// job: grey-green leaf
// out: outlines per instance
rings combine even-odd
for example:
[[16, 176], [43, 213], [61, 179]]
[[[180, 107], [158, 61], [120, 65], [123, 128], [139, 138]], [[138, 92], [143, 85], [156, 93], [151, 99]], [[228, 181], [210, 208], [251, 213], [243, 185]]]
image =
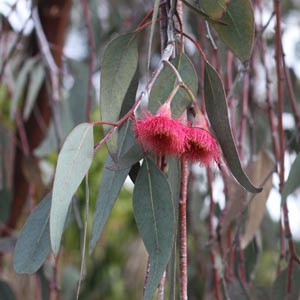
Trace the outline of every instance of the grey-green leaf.
[[232, 134], [229, 121], [225, 93], [221, 79], [215, 69], [206, 61], [205, 68], [204, 88], [205, 94], [205, 99], [207, 114], [213, 130], [222, 149], [223, 154], [227, 162], [229, 169], [238, 182], [249, 192], [256, 193], [260, 192], [263, 189], [254, 187], [245, 173], [241, 165]]
[[130, 168], [125, 169], [120, 171], [113, 171], [106, 168], [113, 164], [113, 160], [108, 153], [103, 173], [100, 187], [97, 199], [96, 207], [89, 246], [89, 252], [92, 253], [107, 221], [108, 217], [119, 194], [125, 180], [129, 172]]
[[220, 20], [227, 25], [216, 23], [212, 23], [220, 38], [235, 55], [243, 62], [247, 62], [250, 58], [253, 44], [254, 32], [254, 19], [253, 10], [251, 4], [249, 0], [231, 0], [224, 15]]
[[52, 201], [50, 215], [50, 232], [51, 246], [54, 253], [58, 253], [60, 243], [69, 207], [73, 196], [85, 175], [86, 175], [92, 162], [94, 151], [93, 125], [86, 123], [81, 123], [73, 129], [66, 139], [59, 154], [57, 164], [53, 187]]
[[281, 204], [283, 204], [286, 200], [288, 196], [292, 193], [298, 188], [300, 187], [300, 179], [299, 181], [300, 175], [300, 153], [299, 153], [296, 158], [291, 167], [288, 178], [285, 184], [283, 189], [282, 194]]
[[13, 262], [15, 271], [18, 273], [27, 273], [31, 274], [36, 272], [42, 265], [46, 259], [51, 250], [50, 244], [49, 227], [49, 217], [51, 202], [51, 194], [48, 194], [39, 204], [31, 214], [24, 225], [15, 247], [14, 260]]
[[[127, 34], [121, 35], [111, 41], [106, 48], [103, 57], [101, 67], [100, 98], [101, 117], [103, 121], [115, 122], [119, 120], [123, 102], [136, 71], [138, 64], [138, 59], [137, 38], [135, 33], [129, 33]], [[117, 140], [117, 136], [113, 136], [107, 144], [108, 148], [111, 153], [116, 153], [118, 147]], [[105, 124], [104, 128], [105, 134], [112, 127]]]
[[[165, 101], [174, 87], [177, 81], [176, 76], [174, 72], [171, 68], [166, 66], [162, 71], [155, 82], [151, 91], [148, 105], [149, 109], [154, 114], [157, 110]], [[194, 94], [197, 94], [198, 82], [197, 74], [193, 65], [189, 58], [184, 53], [181, 57], [177, 57], [172, 63], [176, 67], [182, 78], [185, 83], [187, 84]], [[187, 93], [183, 89], [179, 89], [179, 90], [173, 99], [171, 105], [172, 113], [175, 118], [179, 117], [190, 103], [191, 101]]]
[[174, 240], [175, 226], [175, 215], [170, 186], [165, 176], [156, 166], [152, 160], [145, 158], [142, 166], [138, 174], [133, 195], [133, 202], [134, 214], [137, 225], [149, 255], [150, 261], [150, 271], [144, 295], [144, 299], [152, 299], [154, 293], [169, 260], [172, 250]]

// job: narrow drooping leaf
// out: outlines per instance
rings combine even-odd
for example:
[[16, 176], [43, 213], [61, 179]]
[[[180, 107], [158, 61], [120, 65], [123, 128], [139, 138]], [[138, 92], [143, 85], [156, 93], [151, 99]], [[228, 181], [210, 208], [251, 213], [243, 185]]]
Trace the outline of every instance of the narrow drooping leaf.
[[266, 209], [266, 203], [270, 193], [272, 186], [272, 175], [270, 175], [275, 168], [275, 163], [271, 156], [265, 151], [260, 151], [255, 161], [247, 168], [249, 171], [249, 175], [255, 185], [260, 186], [264, 183], [264, 188], [262, 192], [256, 195], [252, 200], [249, 206], [249, 212], [247, 221], [245, 227], [245, 231], [241, 239], [241, 246], [243, 249], [246, 248], [249, 243], [253, 238], [255, 234], [259, 228], [264, 216]]
[[11, 101], [10, 108], [10, 118], [14, 118], [18, 105], [18, 103], [24, 91], [26, 82], [27, 82], [29, 73], [37, 60], [36, 56], [32, 58], [28, 58], [22, 67], [20, 71], [16, 80], [14, 90]]
[[16, 297], [12, 289], [6, 281], [0, 280], [0, 300], [15, 300], [16, 298]]
[[39, 204], [31, 214], [24, 225], [18, 240], [15, 248], [14, 259], [14, 268], [17, 273], [27, 273], [31, 274], [36, 272], [42, 265], [46, 259], [51, 250], [50, 242], [49, 227], [49, 218], [51, 202], [51, 194], [48, 194]]
[[290, 174], [289, 172], [288, 178], [284, 186], [282, 193], [281, 204], [283, 204], [286, 200], [288, 196], [292, 193], [298, 188], [300, 187], [300, 182], [299, 177], [300, 179], [300, 154], [298, 154], [296, 158], [291, 167]]
[[241, 164], [234, 142], [230, 126], [228, 115], [226, 99], [222, 82], [216, 70], [206, 62], [205, 67], [204, 87], [206, 108], [209, 120], [214, 131], [223, 153], [231, 172], [238, 182], [249, 192], [256, 193], [260, 192], [263, 189], [254, 187], [243, 170]]
[[23, 116], [24, 120], [27, 120], [31, 112], [38, 94], [44, 81], [45, 76], [45, 72], [44, 67], [42, 63], [38, 63], [31, 71], [30, 74], [30, 81], [28, 87], [28, 91], [26, 97], [25, 106], [23, 112]]
[[[135, 33], [130, 33], [128, 34], [121, 35], [111, 41], [106, 48], [103, 57], [101, 67], [100, 98], [101, 117], [103, 121], [115, 122], [119, 120], [123, 102], [136, 71], [138, 65], [138, 61], [137, 38]], [[110, 153], [116, 153], [118, 146], [117, 137], [115, 134], [107, 143]], [[112, 128], [110, 126], [104, 126], [105, 133]]]
[[82, 123], [75, 127], [67, 137], [59, 154], [57, 164], [53, 187], [52, 201], [50, 215], [50, 236], [52, 249], [55, 254], [58, 252], [66, 218], [71, 201], [73, 196], [85, 175], [86, 175], [92, 162], [94, 151], [93, 125], [86, 123]]
[[[157, 110], [165, 101], [171, 92], [177, 82], [176, 76], [174, 72], [171, 68], [166, 66], [162, 71], [155, 82], [151, 91], [149, 99], [149, 110], [154, 114]], [[180, 57], [178, 57], [172, 62], [177, 69], [181, 76], [183, 80], [189, 87], [196, 96], [197, 92], [198, 84], [197, 74], [193, 65], [188, 57], [184, 54]], [[188, 95], [183, 89], [179, 89], [172, 101], [171, 106], [173, 117], [177, 118], [181, 115], [191, 101]]]
[[134, 214], [138, 228], [150, 258], [150, 271], [144, 295], [144, 299], [152, 299], [154, 293], [156, 289], [169, 260], [172, 251], [174, 238], [175, 226], [175, 215], [170, 186], [165, 176], [155, 165], [151, 159], [145, 158], [142, 166], [137, 178], [133, 195], [133, 202]]
[[172, 193], [173, 204], [175, 209], [175, 232], [174, 243], [170, 259], [168, 264], [169, 300], [176, 300], [176, 291], [177, 281], [176, 283], [177, 275], [176, 277], [177, 271], [176, 259], [177, 257], [177, 237], [178, 231], [177, 233], [178, 224], [177, 226], [178, 220], [179, 202], [180, 198], [181, 180], [181, 172], [180, 163], [177, 158], [169, 157], [167, 160], [167, 179], [170, 185]]
[[154, 3], [152, 18], [150, 33], [149, 41], [148, 56], [148, 69], [150, 65], [151, 53], [152, 45], [154, 33], [156, 21], [158, 16], [159, 7], [160, 3], [160, 0], [155, 0]]
[[291, 275], [291, 291], [289, 295], [287, 295], [287, 288], [288, 270], [286, 269], [281, 272], [273, 284], [272, 290], [271, 297], [272, 300], [280, 300], [285, 299], [298, 300], [300, 297], [300, 284], [299, 286], [300, 278], [300, 269], [299, 265], [297, 263], [293, 264], [293, 271]]
[[220, 19], [225, 24], [212, 23], [220, 38], [226, 45], [242, 62], [247, 62], [250, 58], [253, 44], [254, 32], [254, 19], [253, 10], [251, 4], [249, 0], [230, 0], [225, 15]]
[[212, 18], [214, 19], [218, 19], [221, 18], [226, 11], [228, 3], [230, 3], [230, 0], [201, 0], [201, 5], [206, 13]]
[[130, 169], [129, 168], [119, 171], [115, 171], [107, 169], [107, 167], [112, 165], [113, 161], [109, 154], [108, 154], [103, 172], [101, 183], [97, 198], [96, 209], [94, 214], [94, 218], [89, 246], [89, 252], [92, 253], [101, 234], [109, 216], [115, 202], [118, 196]]

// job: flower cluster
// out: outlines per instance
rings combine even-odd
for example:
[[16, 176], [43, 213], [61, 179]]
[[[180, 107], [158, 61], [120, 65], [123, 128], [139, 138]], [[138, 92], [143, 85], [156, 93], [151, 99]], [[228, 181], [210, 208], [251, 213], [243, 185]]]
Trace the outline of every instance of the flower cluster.
[[219, 162], [219, 149], [217, 143], [208, 130], [205, 121], [202, 121], [202, 125], [195, 127], [185, 126], [183, 121], [172, 119], [171, 115], [170, 104], [165, 102], [160, 108], [154, 116], [149, 112], [144, 112], [142, 118], [134, 121], [134, 128], [137, 139], [142, 146], [144, 150], [160, 155], [168, 155], [182, 157], [193, 162], [198, 162], [203, 165], [208, 166], [213, 161]]

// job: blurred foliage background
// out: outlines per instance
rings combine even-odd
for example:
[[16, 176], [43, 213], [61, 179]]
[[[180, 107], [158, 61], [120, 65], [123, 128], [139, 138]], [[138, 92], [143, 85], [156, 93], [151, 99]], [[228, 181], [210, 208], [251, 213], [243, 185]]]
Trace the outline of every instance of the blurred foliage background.
[[[91, 55], [82, 1], [57, 1], [53, 0], [37, 1], [42, 24], [59, 71], [61, 84], [59, 103], [49, 106], [52, 100], [49, 94], [49, 71], [38, 46], [32, 21], [21, 22], [23, 11], [19, 6], [22, 1], [12, 2], [4, 0], [0, 13], [0, 66], [1, 70], [0, 93], [0, 228], [2, 237], [0, 238], [1, 266], [0, 299], [14, 299], [12, 295], [6, 296], [7, 283], [12, 287], [17, 299], [38, 299], [38, 291], [42, 289], [45, 299], [56, 296], [55, 283], [59, 288], [59, 299], [74, 299], [80, 271], [84, 213], [85, 209], [85, 184], [81, 185], [73, 202], [73, 216], [65, 233], [63, 245], [58, 261], [51, 257], [36, 275], [18, 275], [13, 271], [12, 262], [13, 249], [18, 233], [32, 209], [50, 189], [59, 146], [71, 129], [77, 124], [86, 120], [86, 106], [89, 90], [89, 67]], [[132, 182], [128, 179], [115, 205], [94, 253], [87, 256], [80, 298], [89, 300], [140, 299], [143, 285], [147, 256], [135, 224], [132, 207]], [[189, 299], [214, 299], [211, 293], [212, 266], [209, 262], [210, 240], [207, 223], [209, 204], [206, 170], [195, 167], [190, 184], [189, 207]], [[92, 120], [100, 120], [99, 108], [100, 58], [107, 43], [118, 34], [134, 30], [143, 17], [153, 6], [152, 1], [122, 0], [89, 0], [88, 4], [95, 43], [96, 63], [92, 78], [93, 99]], [[255, 239], [251, 241], [245, 250], [246, 273], [253, 286], [264, 287], [255, 293], [263, 295], [260, 299], [267, 299], [276, 278], [280, 250], [279, 225], [271, 208], [280, 204], [272, 201], [276, 188], [273, 178], [274, 192], [269, 194], [269, 206]], [[264, 103], [265, 87], [261, 84], [263, 68], [258, 59], [253, 59], [251, 67], [251, 117], [245, 153], [257, 153], [261, 148], [272, 149], [272, 140], [266, 115], [267, 108]], [[283, 16], [284, 46], [287, 52], [287, 60], [298, 107], [300, 87], [300, 6], [298, 1], [283, 1]], [[205, 24], [196, 15], [185, 9], [184, 14], [184, 28], [193, 36], [200, 39], [209, 58], [220, 62], [222, 73], [226, 74], [227, 51], [217, 38], [218, 51], [213, 51], [206, 38]], [[90, 231], [107, 150], [103, 148], [97, 153], [89, 173], [90, 207], [88, 235]], [[141, 32], [140, 55], [140, 88], [147, 77], [146, 59], [148, 50], [149, 28]], [[264, 33], [270, 65], [271, 80], [273, 80], [274, 30], [272, 21]], [[292, 155], [300, 150], [296, 125], [284, 128], [289, 142], [287, 152]], [[260, 2], [263, 13], [255, 11], [257, 22], [263, 17], [263, 25], [274, 10], [270, 1], [252, 1], [256, 8]], [[216, 204], [215, 222], [220, 215], [224, 204], [223, 187], [220, 181], [214, 185]], [[238, 80], [234, 90], [236, 97], [232, 104], [236, 109], [236, 127], [242, 116], [242, 106], [238, 99], [242, 94], [242, 80]], [[160, 40], [158, 30], [155, 34], [151, 65], [153, 69], [160, 57]], [[199, 57], [192, 46], [186, 41], [186, 51], [193, 61], [198, 72], [200, 68]], [[239, 299], [239, 291], [234, 281], [229, 289], [232, 299]], [[285, 105], [287, 118], [293, 115], [290, 105]], [[30, 1], [24, 0], [22, 5], [30, 12]], [[102, 137], [102, 130], [97, 127], [96, 142]], [[298, 228], [296, 245], [299, 251], [300, 232]], [[299, 200], [296, 196], [296, 209], [299, 213]], [[233, 61], [234, 69], [238, 72], [238, 63]], [[216, 262], [221, 274], [222, 263]], [[255, 141], [250, 139], [251, 133], [256, 135]], [[23, 24], [17, 29], [18, 20]], [[212, 171], [218, 179], [217, 170]], [[293, 34], [295, 26], [298, 34]], [[29, 139], [24, 142], [24, 134]], [[50, 282], [51, 289], [46, 289]]]

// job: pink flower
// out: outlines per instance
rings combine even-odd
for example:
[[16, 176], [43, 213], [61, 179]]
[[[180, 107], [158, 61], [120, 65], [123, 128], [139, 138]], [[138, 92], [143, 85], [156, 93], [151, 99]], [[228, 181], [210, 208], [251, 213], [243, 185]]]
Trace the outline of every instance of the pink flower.
[[186, 127], [185, 130], [186, 139], [186, 143], [185, 150], [183, 154], [183, 157], [190, 161], [194, 162], [198, 161], [201, 165], [207, 166], [214, 161], [219, 162], [219, 155], [220, 155], [218, 146], [215, 140], [210, 133], [206, 130], [202, 128], [196, 127]]
[[144, 113], [143, 118], [138, 120], [134, 120], [134, 131], [135, 131], [137, 140], [139, 141], [145, 151], [149, 151], [161, 155], [170, 155], [179, 156], [184, 149], [185, 143], [185, 131], [183, 125], [177, 120], [172, 119], [171, 116], [170, 104], [165, 102], [160, 108], [154, 116], [149, 112]]

